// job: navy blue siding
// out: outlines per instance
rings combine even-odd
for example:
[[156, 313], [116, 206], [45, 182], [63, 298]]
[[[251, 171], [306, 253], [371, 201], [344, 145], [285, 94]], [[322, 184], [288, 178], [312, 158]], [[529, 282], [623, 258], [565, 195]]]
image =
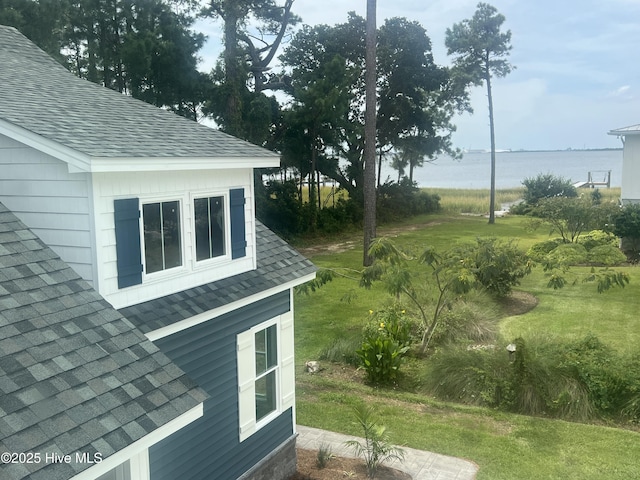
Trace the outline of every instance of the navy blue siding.
[[155, 342], [162, 351], [181, 368], [212, 397], [204, 403], [204, 416], [161, 442], [150, 448], [151, 480], [230, 480], [238, 478], [293, 434], [293, 417], [291, 409], [285, 412], [281, 416], [240, 444], [239, 437], [236, 335], [260, 323], [290, 310], [290, 298], [288, 290], [225, 315], [162, 339]]
[[243, 188], [230, 190], [230, 201], [231, 247], [232, 259], [240, 258], [246, 256], [246, 245], [245, 212], [244, 208], [245, 203], [244, 190]]
[[118, 278], [118, 288], [123, 288], [142, 283], [142, 269], [139, 219], [140, 215], [138, 198], [114, 200], [114, 214], [116, 241], [117, 264]]

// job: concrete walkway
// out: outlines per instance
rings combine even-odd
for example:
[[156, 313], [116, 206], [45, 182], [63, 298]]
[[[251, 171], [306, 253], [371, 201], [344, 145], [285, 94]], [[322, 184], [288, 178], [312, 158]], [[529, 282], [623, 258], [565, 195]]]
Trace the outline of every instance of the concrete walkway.
[[[406, 447], [402, 447], [405, 452], [405, 459], [402, 463], [393, 461], [387, 465], [405, 472], [412, 476], [413, 480], [474, 480], [479, 467], [470, 461]], [[297, 448], [316, 450], [323, 444], [331, 446], [332, 453], [337, 456], [348, 457], [354, 457], [353, 450], [345, 446], [345, 442], [356, 438], [341, 434], [299, 425], [296, 428], [298, 433]]]

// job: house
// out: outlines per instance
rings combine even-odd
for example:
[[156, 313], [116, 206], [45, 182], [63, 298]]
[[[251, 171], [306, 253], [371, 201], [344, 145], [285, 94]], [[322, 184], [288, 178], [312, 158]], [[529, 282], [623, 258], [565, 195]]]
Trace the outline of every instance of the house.
[[[193, 401], [186, 402], [165, 393], [161, 381], [146, 381], [143, 395], [164, 395], [162, 406], [171, 411], [152, 425], [144, 422], [146, 441], [132, 461], [122, 452], [135, 443], [134, 436], [102, 452], [100, 440], [126, 427], [114, 421], [90, 434], [99, 437], [85, 446], [79, 440], [61, 445], [52, 440], [51, 449], [61, 455], [73, 455], [77, 449], [99, 454], [101, 463], [75, 465], [64, 474], [42, 478], [68, 478], [77, 471], [78, 478], [186, 479], [285, 479], [295, 468], [295, 405], [293, 339], [293, 288], [315, 277], [315, 267], [255, 219], [253, 168], [278, 166], [280, 158], [272, 152], [73, 76], [14, 29], [0, 26], [0, 200], [11, 225], [17, 225], [80, 277], [83, 291], [100, 298], [107, 318], [134, 331], [138, 345], [174, 375], [161, 378], [171, 386], [180, 379]], [[17, 341], [14, 295], [36, 295], [19, 289], [0, 291], [0, 314], [0, 367], [6, 359], [15, 369], [6, 376], [20, 375], [27, 363], [13, 361], [31, 348], [26, 344], [7, 352], [2, 346], [2, 327], [10, 327], [3, 335]], [[49, 448], [31, 437], [17, 437], [0, 403], [0, 446], [3, 450]], [[95, 378], [104, 382], [106, 373], [96, 369], [83, 376], [71, 389], [99, 394], [85, 383]], [[94, 363], [83, 365], [72, 350], [45, 361], [74, 356], [58, 367], [89, 370]], [[130, 367], [152, 368], [140, 349], [120, 345], [140, 354]], [[78, 428], [92, 427], [68, 422], [57, 429], [70, 436]], [[32, 312], [31, 325], [47, 330], [46, 319]], [[96, 324], [82, 317], [74, 322], [81, 331]], [[153, 416], [153, 399], [138, 413]], [[28, 478], [24, 465], [9, 478]], [[122, 352], [104, 347], [106, 361]], [[39, 391], [34, 398], [49, 400], [53, 392]], [[22, 406], [13, 413], [26, 415], [30, 412]], [[113, 405], [105, 399], [106, 416]], [[120, 458], [117, 472], [110, 467]], [[58, 468], [48, 464], [41, 471]], [[176, 428], [161, 430], [166, 423]]]
[[640, 179], [640, 125], [634, 125], [609, 131], [608, 135], [614, 135], [622, 139], [623, 145], [623, 161], [621, 191], [621, 200], [623, 205], [631, 203], [640, 203], [640, 182], [637, 180]]
[[7, 480], [28, 478], [33, 480], [143, 478], [144, 475], [123, 476], [125, 469], [140, 472], [148, 470], [150, 446], [166, 438], [202, 415], [205, 393], [132, 324], [112, 307], [4, 206], [0, 203], [0, 456], [0, 478]]

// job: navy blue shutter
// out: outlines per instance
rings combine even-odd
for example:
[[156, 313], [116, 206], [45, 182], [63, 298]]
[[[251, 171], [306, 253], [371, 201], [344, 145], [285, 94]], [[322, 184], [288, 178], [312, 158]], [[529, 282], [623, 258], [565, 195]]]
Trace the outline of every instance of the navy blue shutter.
[[118, 288], [123, 288], [142, 283], [142, 269], [140, 231], [139, 222], [140, 214], [138, 197], [137, 198], [125, 199], [114, 200], [115, 231], [116, 235], [117, 268], [118, 274]]
[[244, 189], [242, 188], [230, 190], [230, 207], [231, 239], [231, 253], [232, 259], [240, 258], [246, 256], [246, 244], [247, 246], [245, 227], [245, 204]]

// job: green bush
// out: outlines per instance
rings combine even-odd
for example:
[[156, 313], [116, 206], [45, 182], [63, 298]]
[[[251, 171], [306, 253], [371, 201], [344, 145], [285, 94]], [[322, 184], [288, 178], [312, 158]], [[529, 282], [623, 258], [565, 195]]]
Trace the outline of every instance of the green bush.
[[499, 297], [505, 297], [510, 293], [513, 287], [520, 284], [520, 280], [531, 272], [532, 265], [527, 256], [518, 249], [515, 241], [502, 241], [495, 238], [478, 238], [476, 247], [470, 253], [470, 267], [477, 282], [492, 295]]
[[547, 255], [545, 259], [551, 263], [563, 266], [583, 265], [588, 263], [588, 257], [586, 248], [582, 245], [574, 243], [566, 243], [558, 246]]
[[378, 220], [382, 223], [402, 218], [428, 213], [433, 213], [440, 210], [440, 197], [435, 194], [431, 194], [418, 188], [415, 182], [412, 183], [408, 178], [403, 178], [399, 183], [390, 181], [383, 184], [378, 188], [377, 197], [377, 214]]
[[605, 345], [595, 336], [589, 336], [584, 339], [568, 345], [561, 361], [563, 367], [572, 369], [580, 380], [587, 388], [591, 399], [597, 409], [601, 414], [616, 418], [640, 421], [640, 358], [636, 356], [628, 357], [622, 356], [609, 347]]
[[406, 315], [404, 310], [398, 304], [375, 313], [371, 312], [371, 318], [363, 330], [363, 341], [360, 349], [355, 352], [360, 360], [362, 368], [366, 371], [368, 382], [375, 384], [382, 384], [394, 382], [397, 378], [400, 368], [413, 340], [414, 324]]
[[627, 259], [626, 255], [616, 246], [612, 245], [602, 245], [595, 247], [588, 251], [588, 263], [597, 266], [612, 266], [619, 265], [625, 262]]
[[588, 336], [583, 339], [569, 342], [562, 342], [542, 337], [515, 341], [516, 350], [511, 359], [503, 346], [494, 349], [476, 350], [442, 349], [431, 360], [427, 384], [435, 395], [442, 399], [492, 407], [523, 414], [544, 415], [571, 420], [589, 420], [598, 416], [620, 421], [640, 422], [640, 355], [629, 356], [621, 355], [603, 343], [596, 336]]
[[560, 245], [564, 243], [560, 237], [556, 239], [548, 240], [534, 244], [527, 252], [527, 256], [533, 260], [537, 262], [542, 262], [548, 254]]
[[524, 201], [527, 205], [536, 205], [540, 199], [556, 197], [577, 197], [577, 190], [572, 184], [570, 179], [568, 179], [547, 173], [548, 174], [539, 174], [535, 177], [528, 177], [521, 183], [525, 186]]
[[585, 247], [587, 251], [589, 251], [596, 247], [603, 246], [612, 246], [617, 247], [618, 243], [618, 239], [614, 234], [601, 230], [594, 230], [586, 234], [579, 237], [577, 242]]
[[368, 382], [375, 384], [384, 384], [394, 382], [397, 378], [400, 367], [403, 362], [403, 358], [409, 349], [408, 346], [403, 347], [392, 339], [383, 335], [377, 335], [379, 336], [369, 337], [364, 340], [361, 348], [356, 352], [366, 373]]

